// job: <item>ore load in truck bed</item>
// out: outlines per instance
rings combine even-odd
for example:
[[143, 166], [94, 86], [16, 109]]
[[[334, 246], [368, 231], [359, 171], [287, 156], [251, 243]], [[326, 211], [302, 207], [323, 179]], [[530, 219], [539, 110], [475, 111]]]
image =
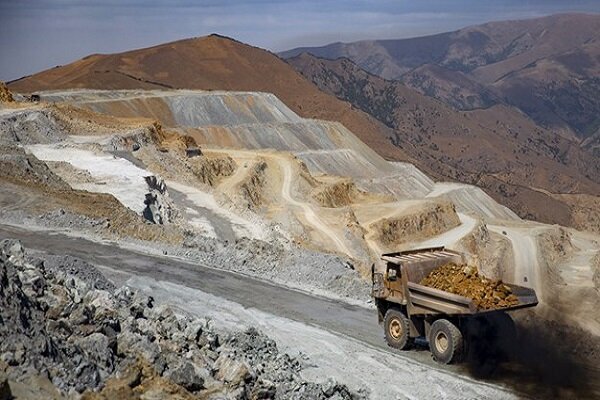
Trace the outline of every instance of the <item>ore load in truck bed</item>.
[[519, 304], [519, 300], [512, 292], [511, 288], [500, 281], [492, 280], [479, 275], [476, 268], [463, 265], [458, 265], [454, 263], [447, 263], [431, 271], [426, 277], [421, 280], [420, 284], [429, 287], [456, 294], [472, 299], [475, 306], [479, 309], [488, 309], [505, 308], [515, 306]]

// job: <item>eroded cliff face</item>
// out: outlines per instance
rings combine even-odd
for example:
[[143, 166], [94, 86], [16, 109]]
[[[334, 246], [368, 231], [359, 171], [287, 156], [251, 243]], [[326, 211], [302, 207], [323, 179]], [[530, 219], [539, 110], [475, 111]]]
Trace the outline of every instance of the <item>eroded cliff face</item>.
[[268, 166], [266, 162], [261, 160], [253, 165], [251, 169], [240, 186], [241, 195], [247, 202], [248, 209], [256, 209], [264, 203], [265, 199], [263, 191], [266, 181], [266, 170]]
[[4, 102], [8, 103], [10, 102], [14, 102], [14, 98], [13, 98], [12, 94], [5, 84], [4, 82], [0, 81], [0, 102]]
[[200, 157], [196, 157], [188, 161], [191, 166], [191, 171], [200, 181], [211, 186], [215, 186], [222, 178], [227, 177], [233, 174], [237, 166], [233, 159], [228, 156], [217, 157], [205, 156]]
[[418, 241], [428, 237], [434, 236], [451, 229], [459, 225], [460, 221], [453, 204], [448, 202], [440, 203], [426, 203], [422, 209], [414, 210], [416, 212], [390, 218], [385, 218], [375, 223], [374, 227], [379, 233], [379, 240], [387, 246], [391, 246], [413, 241]]
[[353, 203], [360, 194], [360, 192], [352, 181], [341, 181], [328, 184], [323, 187], [318, 189], [313, 195], [313, 196], [321, 206], [331, 208], [337, 208], [347, 206]]

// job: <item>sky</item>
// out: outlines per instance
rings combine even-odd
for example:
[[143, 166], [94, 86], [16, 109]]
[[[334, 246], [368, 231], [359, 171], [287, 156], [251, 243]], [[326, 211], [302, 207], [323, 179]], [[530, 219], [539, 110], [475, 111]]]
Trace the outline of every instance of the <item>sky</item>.
[[276, 52], [300, 46], [316, 46], [338, 41], [348, 42], [364, 39], [383, 39], [412, 37], [454, 30], [467, 26], [497, 20], [529, 18], [563, 12], [600, 12], [600, 0], [572, 0], [568, 1], [548, 0], [355, 0], [249, 0], [201, 0], [0, 0], [0, 80], [8, 81], [58, 65], [63, 65], [93, 53], [111, 53], [149, 46], [180, 39], [217, 33]]

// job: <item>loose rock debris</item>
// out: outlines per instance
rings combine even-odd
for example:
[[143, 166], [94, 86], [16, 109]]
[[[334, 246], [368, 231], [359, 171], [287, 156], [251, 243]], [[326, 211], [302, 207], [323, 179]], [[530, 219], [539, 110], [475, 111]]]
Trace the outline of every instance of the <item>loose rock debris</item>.
[[301, 375], [305, 362], [280, 351], [274, 341], [253, 327], [240, 331], [217, 331], [208, 320], [177, 315], [168, 305], [156, 305], [153, 298], [126, 286], [116, 287], [92, 265], [68, 256], [29, 257], [18, 240], [0, 240], [0, 398], [23, 398], [17, 392], [26, 384], [30, 398], [53, 399], [80, 398], [84, 400], [133, 399], [314, 399], [363, 400], [367, 394], [352, 392], [344, 385], [332, 380], [320, 383], [305, 380]]
[[0, 81], [0, 102], [13, 102], [14, 100], [11, 92], [9, 91], [4, 82]]
[[512, 292], [511, 288], [499, 280], [492, 280], [479, 275], [476, 268], [452, 263], [448, 263], [437, 268], [427, 275], [420, 283], [422, 285], [470, 298], [479, 309], [487, 309], [504, 308], [517, 305], [519, 304], [519, 300]]

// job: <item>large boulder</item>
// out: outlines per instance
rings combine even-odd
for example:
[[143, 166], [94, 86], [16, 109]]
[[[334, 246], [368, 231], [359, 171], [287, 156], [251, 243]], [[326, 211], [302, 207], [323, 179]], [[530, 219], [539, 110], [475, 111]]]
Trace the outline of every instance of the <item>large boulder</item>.
[[143, 217], [148, 221], [157, 224], [164, 224], [174, 222], [179, 215], [176, 207], [169, 196], [166, 184], [162, 178], [153, 175], [145, 177], [145, 178], [149, 191], [145, 196], [144, 203], [146, 207], [143, 211]]
[[247, 362], [239, 359], [230, 354], [223, 353], [215, 362], [214, 367], [216, 370], [215, 378], [224, 382], [234, 387], [240, 386], [248, 381], [252, 380], [255, 376], [254, 372]]
[[146, 336], [126, 330], [120, 333], [117, 338], [117, 354], [122, 357], [131, 357], [135, 358], [136, 356], [141, 355], [150, 362], [153, 362], [158, 356], [160, 352], [160, 346], [155, 342], [153, 342]]
[[183, 361], [178, 364], [170, 368], [164, 373], [164, 377], [168, 378], [175, 383], [184, 387], [188, 390], [192, 392], [198, 391], [204, 387], [204, 379], [196, 370], [196, 369], [192, 363], [185, 361]]
[[101, 368], [104, 372], [108, 373], [112, 372], [114, 368], [115, 356], [111, 344], [111, 340], [102, 333], [97, 332], [85, 337], [79, 337], [73, 340], [73, 343], [80, 348], [90, 361]]

